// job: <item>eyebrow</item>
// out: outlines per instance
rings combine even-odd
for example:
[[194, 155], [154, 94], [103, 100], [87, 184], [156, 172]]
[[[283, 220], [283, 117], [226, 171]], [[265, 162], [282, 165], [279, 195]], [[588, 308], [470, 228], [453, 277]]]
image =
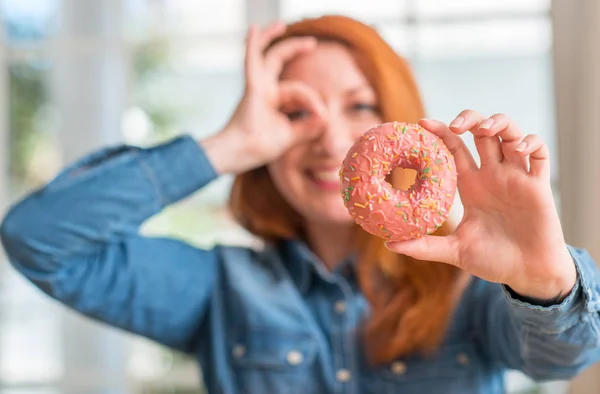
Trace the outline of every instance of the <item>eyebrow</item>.
[[368, 84], [363, 84], [356, 87], [349, 89], [345, 92], [346, 95], [350, 95], [354, 94], [359, 91], [366, 89], [372, 90], [372, 87]]

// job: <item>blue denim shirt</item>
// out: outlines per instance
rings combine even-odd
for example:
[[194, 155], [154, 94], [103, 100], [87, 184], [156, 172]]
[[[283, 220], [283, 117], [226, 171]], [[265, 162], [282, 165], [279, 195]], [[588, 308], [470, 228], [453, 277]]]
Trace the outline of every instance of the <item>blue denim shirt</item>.
[[86, 157], [62, 172], [57, 178], [13, 207], [1, 225], [1, 238], [12, 265], [51, 297], [90, 317], [194, 355], [201, 366], [209, 393], [435, 393], [503, 393], [503, 372], [508, 369], [519, 369], [535, 379], [566, 379], [600, 358], [600, 298], [599, 273], [587, 252], [569, 247], [580, 276], [576, 287], [562, 303], [548, 307], [535, 306], [511, 296], [505, 287], [473, 278], [465, 292], [440, 350], [430, 358], [412, 356], [398, 359], [388, 365], [374, 367], [367, 364], [360, 339], [359, 329], [369, 307], [356, 282], [351, 258], [330, 273], [302, 243], [290, 240], [258, 250], [224, 246], [203, 250], [173, 239], [144, 237], [138, 233], [141, 223], [167, 206], [186, 197], [218, 177], [203, 151], [190, 136], [182, 136], [162, 145], [146, 149], [124, 146], [107, 148]]

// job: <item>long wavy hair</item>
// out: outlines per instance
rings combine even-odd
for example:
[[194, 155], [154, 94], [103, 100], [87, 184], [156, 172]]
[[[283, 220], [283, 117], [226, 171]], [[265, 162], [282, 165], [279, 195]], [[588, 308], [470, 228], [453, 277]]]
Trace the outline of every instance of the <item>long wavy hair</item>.
[[[363, 343], [370, 361], [374, 364], [383, 364], [397, 358], [416, 353], [431, 354], [441, 342], [462, 289], [459, 270], [449, 265], [425, 261], [417, 261], [407, 256], [393, 253], [384, 246], [383, 240], [367, 233], [357, 225], [358, 279], [361, 290], [370, 303], [370, 313], [363, 326]], [[306, 19], [288, 26], [285, 34], [279, 40], [295, 36], [313, 36], [322, 41], [333, 41], [345, 45], [352, 53], [358, 65], [375, 90], [384, 122], [393, 121], [416, 122], [425, 115], [417, 85], [407, 62], [392, 49], [374, 29], [348, 17], [340, 16], [324, 16], [314, 19]], [[301, 216], [286, 201], [278, 191], [271, 179], [265, 166], [238, 175], [234, 181], [230, 197], [229, 205], [235, 219], [250, 232], [268, 242], [275, 242], [282, 239], [305, 239], [304, 224]], [[446, 235], [452, 231], [452, 225], [447, 222], [437, 230], [436, 235]], [[398, 188], [403, 180], [396, 172], [389, 177], [392, 184]]]

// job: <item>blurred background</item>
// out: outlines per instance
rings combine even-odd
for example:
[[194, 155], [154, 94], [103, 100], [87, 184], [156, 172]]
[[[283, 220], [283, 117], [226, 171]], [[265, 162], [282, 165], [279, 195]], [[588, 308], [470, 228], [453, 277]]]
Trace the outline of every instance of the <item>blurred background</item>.
[[[593, 174], [593, 132], [589, 125], [600, 102], [600, 60], [592, 57], [600, 47], [597, 23], [600, 13], [595, 0], [576, 2], [541, 0], [41, 0], [0, 0], [0, 196], [1, 208], [52, 178], [66, 164], [101, 145], [123, 143], [149, 146], [185, 132], [201, 138], [220, 130], [242, 93], [242, 66], [245, 30], [250, 23], [265, 24], [277, 18], [289, 21], [330, 12], [353, 16], [376, 27], [394, 48], [412, 62], [430, 116], [448, 122], [461, 110], [469, 107], [488, 114], [504, 111], [517, 121], [527, 133], [541, 134], [553, 153], [553, 188], [562, 210], [568, 235], [579, 246], [595, 247], [594, 240], [582, 226], [598, 214], [593, 201], [581, 199], [590, 188], [571, 173]], [[84, 319], [65, 310], [19, 277], [5, 261], [0, 261], [0, 394], [117, 393], [198, 393], [202, 383], [193, 361], [148, 342]], [[205, 247], [215, 242], [245, 243], [253, 240], [231, 222], [224, 207], [231, 180], [225, 176], [187, 200], [151, 219], [143, 227], [144, 233], [174, 236]], [[539, 386], [514, 372], [507, 379], [511, 393], [566, 393], [568, 388], [563, 381]], [[592, 380], [582, 382], [577, 393], [598, 393]]]

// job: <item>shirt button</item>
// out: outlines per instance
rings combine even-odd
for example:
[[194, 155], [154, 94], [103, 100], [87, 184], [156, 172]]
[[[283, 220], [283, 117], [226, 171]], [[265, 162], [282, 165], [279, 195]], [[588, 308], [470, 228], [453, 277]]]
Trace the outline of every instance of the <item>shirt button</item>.
[[346, 302], [344, 301], [337, 301], [334, 306], [335, 311], [340, 314], [345, 312], [346, 310]]
[[457, 355], [457, 359], [458, 363], [464, 366], [469, 364], [469, 357], [464, 353], [460, 353]]
[[346, 382], [350, 381], [351, 377], [351, 376], [350, 372], [346, 369], [341, 369], [336, 372], [336, 379], [340, 382]]
[[294, 350], [295, 351], [290, 351], [287, 355], [287, 360], [289, 364], [294, 365], [298, 365], [302, 363], [303, 361], [303, 357], [302, 353], [299, 352]]
[[406, 371], [406, 364], [402, 362], [398, 361], [391, 364], [391, 370], [394, 374], [398, 375], [401, 375], [405, 373]]
[[246, 352], [246, 349], [244, 345], [238, 344], [239, 345], [235, 345], [232, 351], [233, 356], [238, 359], [244, 356]]

